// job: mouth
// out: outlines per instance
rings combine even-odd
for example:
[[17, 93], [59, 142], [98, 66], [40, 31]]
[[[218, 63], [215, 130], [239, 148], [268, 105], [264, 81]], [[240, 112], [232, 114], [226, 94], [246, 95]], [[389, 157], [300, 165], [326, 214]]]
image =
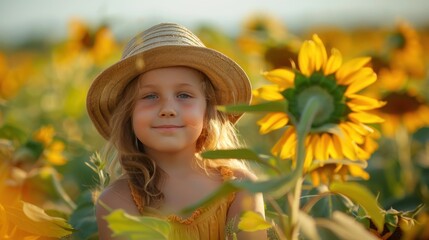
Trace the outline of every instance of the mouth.
[[183, 128], [183, 126], [175, 125], [158, 125], [160, 126], [155, 126], [152, 128], [157, 129], [174, 129]]
[[159, 131], [158, 132], [167, 134], [169, 133], [173, 133], [183, 128], [185, 126], [175, 125], [160, 125], [152, 127], [155, 131]]

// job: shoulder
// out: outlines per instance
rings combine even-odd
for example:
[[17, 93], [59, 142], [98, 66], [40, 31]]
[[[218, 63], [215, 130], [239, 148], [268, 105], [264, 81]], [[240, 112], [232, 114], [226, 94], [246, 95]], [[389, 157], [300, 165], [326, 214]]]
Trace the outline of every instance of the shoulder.
[[104, 239], [108, 240], [113, 239], [121, 239], [120, 237], [112, 238], [111, 235], [112, 233], [108, 226], [107, 220], [103, 219], [113, 211], [119, 209], [123, 209], [127, 213], [131, 215], [139, 215], [137, 208], [134, 203], [131, 196], [131, 192], [128, 185], [128, 181], [122, 177], [111, 184], [111, 185], [104, 189], [96, 201], [95, 205], [96, 219], [98, 227], [98, 231], [100, 239]]
[[97, 213], [104, 213], [112, 211], [110, 210], [122, 209], [126, 212], [130, 214], [138, 214], [138, 211], [134, 203], [128, 183], [127, 179], [123, 178], [117, 180], [106, 188], [103, 191], [98, 198], [96, 202], [96, 209]]

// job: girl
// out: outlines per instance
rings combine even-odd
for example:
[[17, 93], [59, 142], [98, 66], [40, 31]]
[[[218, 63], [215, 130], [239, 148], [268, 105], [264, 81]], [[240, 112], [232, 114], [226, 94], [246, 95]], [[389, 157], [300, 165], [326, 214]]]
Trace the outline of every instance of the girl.
[[[234, 193], [208, 206], [199, 208], [191, 214], [186, 216], [179, 215], [180, 210], [203, 199], [218, 188], [227, 179], [255, 179], [254, 175], [247, 169], [245, 164], [237, 160], [211, 161], [201, 159], [200, 153], [207, 150], [239, 148], [233, 124], [239, 119], [240, 115], [228, 115], [216, 110], [216, 105], [249, 103], [251, 95], [250, 83], [245, 73], [234, 61], [219, 52], [205, 47], [197, 37], [185, 28], [176, 24], [164, 23], [155, 26], [138, 35], [129, 42], [124, 51], [122, 60], [105, 70], [95, 79], [88, 92], [87, 105], [89, 115], [98, 131], [117, 150], [117, 159], [122, 166], [123, 174], [102, 192], [96, 204], [96, 213], [100, 239], [120, 239], [113, 238], [104, 218], [109, 212], [100, 202], [112, 209], [122, 209], [132, 215], [148, 215], [166, 218], [172, 227], [169, 239], [225, 239], [225, 228], [227, 223], [236, 219], [235, 227], [242, 212], [248, 210], [255, 211], [264, 216], [263, 198], [261, 194], [254, 195], [243, 191]], [[266, 239], [265, 231], [257, 232], [241, 232], [237, 235], [239, 239]]]

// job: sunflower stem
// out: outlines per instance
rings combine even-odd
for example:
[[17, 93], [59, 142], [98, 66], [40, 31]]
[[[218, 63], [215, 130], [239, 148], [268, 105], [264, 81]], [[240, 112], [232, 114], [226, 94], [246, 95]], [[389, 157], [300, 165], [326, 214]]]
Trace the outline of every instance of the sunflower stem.
[[401, 169], [402, 179], [404, 184], [403, 188], [406, 195], [410, 193], [415, 189], [416, 182], [414, 176], [415, 176], [413, 164], [411, 158], [411, 153], [409, 135], [407, 129], [403, 126], [399, 126], [396, 132], [396, 141], [398, 152], [398, 156], [399, 162]]
[[314, 97], [309, 98], [303, 110], [300, 120], [297, 125], [297, 144], [296, 167], [293, 174], [297, 177], [293, 193], [293, 201], [291, 205], [291, 213], [290, 220], [291, 232], [291, 236], [289, 239], [295, 240], [298, 239], [299, 231], [299, 226], [298, 217], [300, 206], [300, 202], [303, 180], [303, 175], [305, 158], [306, 154], [305, 147], [305, 141], [306, 137], [310, 130], [315, 117], [321, 109], [321, 103], [318, 97], [314, 95]]

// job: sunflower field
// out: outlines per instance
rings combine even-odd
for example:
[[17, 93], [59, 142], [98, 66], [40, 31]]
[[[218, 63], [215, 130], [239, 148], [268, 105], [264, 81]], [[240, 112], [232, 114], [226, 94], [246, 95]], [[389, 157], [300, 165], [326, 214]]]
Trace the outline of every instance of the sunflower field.
[[[320, 27], [291, 32], [284, 23], [268, 15], [249, 15], [234, 35], [207, 24], [191, 29], [208, 47], [218, 50], [238, 62], [249, 76], [253, 86], [252, 105], [218, 106], [219, 111], [246, 113], [237, 125], [237, 130], [248, 148], [210, 151], [202, 154], [206, 159], [237, 158], [248, 160], [258, 177], [259, 181], [227, 181], [214, 195], [197, 204], [207, 203], [238, 189], [263, 193], [266, 206], [266, 219], [252, 212], [245, 212], [239, 220], [238, 229], [227, 228], [228, 239], [235, 239], [236, 232], [266, 229], [271, 239], [429, 239], [429, 27], [417, 27], [404, 20], [399, 20], [388, 27], [356, 27], [347, 30], [335, 27]], [[19, 46], [0, 45], [0, 239], [98, 239], [93, 205], [100, 191], [109, 184], [110, 178], [102, 152], [105, 142], [94, 128], [86, 112], [86, 93], [92, 81], [98, 73], [118, 60], [127, 40], [114, 35], [108, 25], [94, 26], [78, 19], [70, 20], [67, 38], [56, 42], [30, 39]], [[148, 235], [153, 239], [168, 239], [168, 222], [128, 215], [118, 210], [109, 215], [108, 221], [114, 233], [136, 240]], [[143, 223], [151, 229], [141, 229]]]

